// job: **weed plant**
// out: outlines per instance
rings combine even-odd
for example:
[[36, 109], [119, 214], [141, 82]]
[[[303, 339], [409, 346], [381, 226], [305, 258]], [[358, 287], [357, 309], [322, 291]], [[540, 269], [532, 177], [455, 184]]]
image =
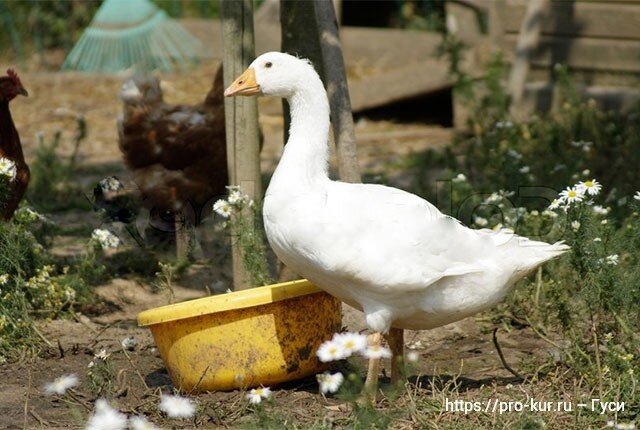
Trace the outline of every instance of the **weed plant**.
[[[563, 370], [568, 380], [582, 381], [585, 391], [606, 401], [626, 401], [628, 406], [618, 419], [630, 421], [635, 420], [640, 399], [637, 380], [640, 369], [640, 306], [640, 197], [637, 170], [640, 165], [640, 103], [626, 112], [605, 111], [594, 100], [581, 98], [575, 90], [566, 68], [556, 66], [556, 109], [548, 113], [532, 115], [527, 121], [519, 122], [509, 116], [509, 97], [503, 85], [506, 71], [504, 60], [498, 54], [490, 63], [486, 75], [476, 86], [463, 88], [471, 113], [466, 131], [457, 134], [451, 147], [441, 152], [430, 151], [410, 158], [408, 164], [414, 174], [414, 190], [442, 206], [442, 193], [431, 185], [442, 180], [450, 191], [445, 209], [473, 228], [511, 228], [522, 235], [549, 242], [565, 240], [572, 249], [564, 258], [545, 265], [537, 274], [521, 282], [506, 303], [493, 312], [494, 318], [509, 327], [509, 321], [518, 321], [533, 328], [557, 352], [546, 363], [536, 364], [544, 373], [529, 375], [536, 378]], [[552, 203], [560, 191], [574, 184], [592, 183], [593, 177], [603, 187], [598, 193], [587, 193], [571, 204]], [[505, 322], [504, 314], [513, 316]]]
[[[75, 308], [89, 305], [97, 300], [91, 292], [90, 286], [106, 279], [106, 272], [104, 251], [94, 239], [87, 242], [87, 252], [81, 256], [70, 261], [65, 261], [52, 255], [46, 247], [48, 236], [46, 232], [55, 231], [50, 221], [30, 208], [24, 207], [18, 210], [11, 221], [0, 223], [0, 361], [16, 358], [25, 352], [38, 353], [44, 345], [51, 347], [50, 342], [37, 330], [37, 321], [53, 319], [72, 314]], [[40, 240], [39, 235], [46, 239]]]
[[214, 211], [225, 220], [221, 225], [231, 233], [231, 239], [237, 243], [243, 267], [248, 277], [248, 281], [252, 287], [266, 285], [273, 282], [269, 269], [265, 248], [265, 240], [262, 227], [259, 222], [261, 218], [258, 206], [236, 186], [230, 186], [228, 198], [223, 200], [218, 200], [214, 205]]

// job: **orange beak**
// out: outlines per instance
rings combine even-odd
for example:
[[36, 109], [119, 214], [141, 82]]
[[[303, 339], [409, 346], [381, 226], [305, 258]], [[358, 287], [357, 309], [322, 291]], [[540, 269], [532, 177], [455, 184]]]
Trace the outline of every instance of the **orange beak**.
[[224, 95], [226, 97], [228, 97], [240, 95], [247, 96], [259, 94], [261, 90], [259, 84], [257, 84], [255, 77], [255, 73], [254, 69], [250, 67], [244, 72], [225, 90]]

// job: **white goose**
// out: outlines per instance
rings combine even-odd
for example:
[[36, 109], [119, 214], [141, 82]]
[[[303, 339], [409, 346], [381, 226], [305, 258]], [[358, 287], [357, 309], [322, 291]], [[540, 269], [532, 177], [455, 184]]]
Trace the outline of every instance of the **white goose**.
[[[509, 231], [474, 230], [467, 228], [420, 197], [401, 190], [381, 185], [345, 183], [331, 180], [328, 176], [329, 105], [323, 84], [310, 62], [284, 53], [272, 52], [259, 56], [225, 92], [225, 96], [261, 94], [286, 98], [291, 108], [291, 122], [289, 138], [266, 193], [263, 211], [267, 238], [276, 255], [289, 267], [329, 293], [364, 312], [367, 325], [374, 333], [372, 340], [379, 345], [390, 329], [431, 329], [462, 319], [489, 308], [503, 299], [513, 284], [541, 264], [566, 252], [570, 248], [562, 243], [550, 244], [528, 240]], [[373, 393], [377, 383], [379, 360], [370, 360], [365, 389]], [[389, 340], [395, 355], [402, 355], [402, 342]]]

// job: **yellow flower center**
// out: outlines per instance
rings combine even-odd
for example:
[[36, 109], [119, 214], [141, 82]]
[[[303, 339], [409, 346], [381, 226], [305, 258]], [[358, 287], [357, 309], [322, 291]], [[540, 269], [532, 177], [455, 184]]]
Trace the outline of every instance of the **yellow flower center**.
[[568, 197], [573, 198], [575, 198], [577, 196], [577, 192], [573, 190], [570, 190], [568, 194]]
[[261, 395], [263, 394], [263, 390], [262, 388], [258, 388], [257, 390], [256, 388], [255, 394], [257, 395]]
[[351, 349], [355, 347], [355, 344], [353, 340], [347, 340], [349, 341], [345, 342], [345, 347], [349, 349]]
[[593, 182], [591, 181], [586, 181], [585, 184], [586, 187], [589, 188], [593, 187]]

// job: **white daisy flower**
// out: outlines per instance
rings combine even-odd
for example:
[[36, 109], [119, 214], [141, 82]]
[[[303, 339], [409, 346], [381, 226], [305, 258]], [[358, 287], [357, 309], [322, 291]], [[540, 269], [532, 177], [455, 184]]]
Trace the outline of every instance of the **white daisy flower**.
[[260, 404], [263, 399], [267, 399], [271, 396], [271, 392], [270, 388], [266, 387], [256, 388], [251, 390], [247, 393], [246, 397], [251, 404]]
[[108, 353], [106, 349], [103, 349], [93, 356], [96, 358], [104, 361], [105, 360], [112, 354]]
[[331, 340], [330, 341], [326, 341], [321, 344], [316, 353], [317, 356], [321, 362], [327, 362], [339, 360], [346, 358], [347, 355], [343, 346], [339, 343], [335, 341]]
[[94, 413], [90, 418], [84, 430], [126, 430], [128, 421], [126, 415], [111, 407], [105, 399], [98, 399], [95, 403], [95, 408]]
[[7, 284], [9, 280], [10, 279], [8, 274], [2, 274], [4, 275], [0, 275], [0, 286], [3, 286]]
[[119, 247], [120, 243], [120, 239], [108, 230], [104, 229], [95, 229], [92, 233], [91, 237], [93, 241], [99, 245], [103, 249], [114, 249]]
[[484, 200], [484, 204], [489, 204], [497, 202], [501, 200], [501, 196], [497, 192], [493, 192]]
[[640, 191], [636, 191], [636, 192], [633, 197], [636, 200], [640, 201]]
[[48, 395], [63, 395], [71, 388], [79, 384], [79, 380], [76, 374], [70, 374], [68, 375], [64, 375], [57, 378], [52, 382], [47, 384], [45, 387], [45, 394]]
[[507, 152], [507, 154], [514, 158], [515, 160], [519, 160], [523, 158], [522, 154], [517, 151], [513, 149], [509, 149]]
[[369, 359], [386, 358], [392, 358], [392, 353], [388, 348], [378, 345], [370, 345], [364, 350], [363, 355], [364, 357]]
[[560, 203], [565, 202], [569, 204], [576, 202], [579, 202], [583, 200], [584, 196], [583, 192], [578, 188], [572, 187], [568, 187], [560, 193]]
[[229, 194], [228, 199], [228, 203], [235, 206], [239, 206], [243, 204], [247, 200], [247, 196], [243, 194], [240, 190], [232, 190]]
[[17, 173], [17, 169], [15, 163], [11, 160], [7, 158], [0, 157], [0, 176], [4, 176], [11, 181], [15, 180]]
[[452, 179], [452, 182], [457, 183], [463, 182], [467, 180], [466, 176], [464, 174], [460, 173], [457, 176]]
[[604, 225], [608, 224], [608, 220], [606, 219], [605, 219], [601, 221], [601, 224]]
[[134, 416], [129, 419], [129, 425], [132, 430], [160, 430], [159, 428], [149, 421], [143, 416]]
[[344, 333], [338, 333], [334, 334], [332, 341], [342, 346], [344, 352], [344, 356], [347, 357], [354, 353], [359, 352], [365, 349], [367, 345], [367, 339], [366, 335], [361, 334], [357, 333], [348, 332]]
[[588, 153], [593, 145], [593, 142], [587, 141], [575, 141], [571, 142], [572, 146], [579, 148]]
[[137, 345], [137, 341], [133, 335], [131, 335], [121, 341], [121, 345], [125, 350], [129, 350], [130, 351], [134, 350]]
[[344, 381], [344, 377], [342, 373], [338, 372], [331, 374], [328, 372], [324, 373], [316, 376], [319, 386], [321, 393], [325, 394], [328, 393], [336, 393]]
[[476, 218], [475, 216], [474, 223], [477, 225], [481, 227], [484, 227], [488, 225], [488, 220], [485, 218], [477, 216]]
[[176, 395], [161, 395], [161, 401], [158, 407], [160, 411], [164, 412], [169, 418], [185, 418], [183, 419], [191, 418], [194, 414], [196, 408], [192, 401], [188, 398]]
[[18, 221], [26, 223], [31, 223], [39, 221], [43, 222], [46, 221], [46, 217], [45, 217], [34, 210], [28, 207], [21, 207], [16, 211], [14, 216]]
[[124, 186], [120, 180], [115, 176], [110, 176], [103, 179], [99, 181], [98, 185], [103, 192], [115, 192], [124, 189]]
[[555, 218], [559, 215], [557, 213], [551, 210], [547, 209], [541, 213], [541, 215], [546, 216], [551, 218]]
[[576, 189], [580, 190], [581, 193], [590, 195], [594, 196], [599, 194], [602, 188], [602, 186], [597, 180], [593, 179], [592, 180], [588, 180], [577, 184]]
[[602, 239], [599, 237], [595, 237], [593, 240], [593, 242], [602, 242]]
[[513, 124], [510, 120], [506, 120], [504, 121], [498, 121], [495, 123], [495, 127], [498, 128], [510, 128], [514, 125]]
[[617, 430], [635, 430], [636, 428], [635, 423], [631, 422], [632, 423], [615, 423], [614, 428]]
[[571, 227], [574, 231], [578, 231], [581, 225], [579, 221], [576, 220], [571, 222]]
[[255, 394], [255, 389], [252, 389], [250, 393], [246, 394], [246, 398], [248, 399], [249, 403], [253, 404], [257, 404], [261, 403], [262, 399], [260, 395], [256, 393]]
[[606, 257], [606, 263], [610, 265], [618, 265], [619, 261], [619, 255], [617, 254], [613, 254]]
[[548, 209], [553, 210], [558, 209], [560, 206], [562, 202], [560, 199], [554, 199], [550, 204], [548, 207]]
[[420, 357], [419, 353], [416, 351], [409, 351], [406, 356], [408, 362], [413, 363], [414, 363], [418, 361]]
[[594, 205], [592, 208], [594, 212], [595, 213], [599, 215], [606, 215], [610, 212], [610, 208], [605, 208], [602, 206], [598, 205]]
[[521, 173], [526, 174], [530, 172], [530, 167], [528, 166], [524, 166], [519, 169], [520, 174]]
[[229, 202], [223, 199], [220, 199], [214, 203], [213, 210], [217, 213], [224, 218], [229, 218], [231, 215], [233, 211], [232, 207]]
[[580, 173], [584, 176], [589, 176], [591, 173], [590, 169], [585, 169]]

